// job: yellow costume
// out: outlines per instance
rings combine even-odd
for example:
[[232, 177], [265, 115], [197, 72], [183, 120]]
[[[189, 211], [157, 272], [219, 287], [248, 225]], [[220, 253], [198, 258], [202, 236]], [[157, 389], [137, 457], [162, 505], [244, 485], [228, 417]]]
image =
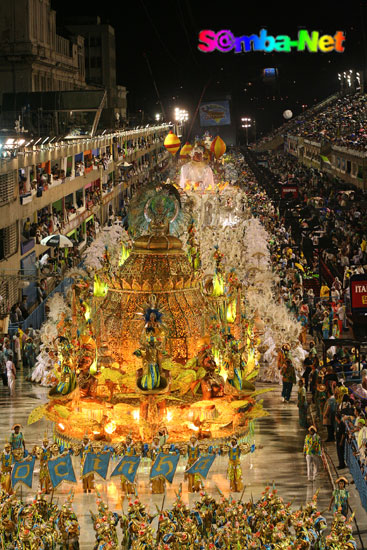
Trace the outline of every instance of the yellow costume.
[[227, 472], [228, 477], [230, 481], [230, 487], [231, 491], [236, 492], [240, 492], [243, 487], [242, 476], [241, 461], [240, 463], [241, 450], [237, 443], [233, 446], [231, 445], [228, 452], [229, 460]]
[[[121, 479], [121, 489], [123, 494], [128, 494], [126, 495], [135, 494], [135, 490], [136, 484], [134, 483], [129, 482], [124, 476], [121, 476], [120, 481]], [[126, 438], [126, 443], [123, 450], [123, 456], [134, 456], [137, 454], [135, 448], [132, 444], [132, 441], [130, 437]]]
[[[159, 476], [150, 480], [152, 494], [163, 494], [165, 491], [165, 485], [166, 481], [163, 476]], [[161, 451], [161, 447], [159, 444], [159, 437], [154, 437], [153, 442], [149, 450], [149, 454], [153, 464], [156, 458]]]
[[[47, 494], [50, 494], [52, 487], [51, 481], [48, 468], [48, 461], [51, 459], [52, 455], [51, 451], [48, 445], [44, 446], [40, 448], [40, 471], [39, 475], [40, 485], [40, 489]], [[48, 444], [48, 440], [47, 443]]]
[[[81, 460], [81, 471], [83, 471], [84, 461], [85, 463], [86, 454], [90, 452], [94, 452], [92, 446], [88, 440], [88, 438], [83, 438], [83, 444], [80, 452]], [[95, 474], [91, 473], [82, 478], [83, 490], [85, 493], [88, 492], [90, 493], [94, 488], [94, 475]]]
[[13, 493], [11, 485], [11, 475], [13, 458], [11, 452], [11, 444], [6, 444], [3, 452], [1, 456], [1, 486], [4, 492], [8, 494], [12, 494]]
[[[188, 460], [186, 470], [190, 468], [198, 459], [200, 455], [200, 450], [197, 441], [196, 437], [193, 436], [190, 440], [190, 444], [187, 447]], [[202, 482], [200, 476], [196, 474], [185, 474], [185, 477], [188, 481], [188, 492], [192, 493], [193, 492], [199, 492], [202, 487]]]

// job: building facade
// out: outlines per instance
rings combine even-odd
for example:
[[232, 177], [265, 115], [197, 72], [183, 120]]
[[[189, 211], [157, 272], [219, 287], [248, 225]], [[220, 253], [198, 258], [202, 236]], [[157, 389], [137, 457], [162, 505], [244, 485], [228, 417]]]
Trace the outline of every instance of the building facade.
[[298, 161], [309, 167], [312, 167], [330, 174], [365, 191], [367, 190], [367, 152], [336, 145], [329, 145], [327, 148], [319, 142], [288, 134], [284, 138], [284, 150], [296, 157]]
[[85, 61], [84, 38], [75, 34], [66, 38], [56, 33], [56, 12], [50, 8], [50, 0], [17, 0], [13, 2], [0, 2], [0, 91], [13, 93], [26, 92], [70, 90], [82, 89], [86, 87], [85, 76]]
[[[0, 161], [0, 319], [8, 314], [12, 306], [26, 296], [28, 307], [32, 309], [37, 303], [37, 285], [39, 281], [38, 264], [47, 252], [51, 260], [55, 251], [39, 244], [45, 235], [59, 232], [74, 240], [75, 245], [81, 253], [87, 244], [88, 238], [98, 232], [98, 228], [104, 225], [112, 215], [120, 212], [134, 187], [160, 175], [169, 161], [163, 142], [170, 128], [165, 124], [154, 127], [50, 144], [29, 144], [18, 138], [5, 138], [2, 149], [14, 152]], [[27, 288], [23, 288], [23, 278], [29, 278], [30, 282]], [[47, 277], [49, 284], [53, 284], [53, 277]]]
[[117, 85], [116, 74], [116, 53], [115, 32], [113, 27], [108, 24], [102, 24], [100, 17], [85, 16], [83, 17], [74, 17], [67, 25], [67, 29], [74, 35], [80, 35], [84, 37], [85, 55], [85, 77], [88, 85], [95, 87], [102, 87], [107, 90], [107, 104], [103, 114], [105, 124], [109, 127], [114, 127], [119, 125], [120, 121], [126, 119], [126, 96], [127, 92], [124, 86]]

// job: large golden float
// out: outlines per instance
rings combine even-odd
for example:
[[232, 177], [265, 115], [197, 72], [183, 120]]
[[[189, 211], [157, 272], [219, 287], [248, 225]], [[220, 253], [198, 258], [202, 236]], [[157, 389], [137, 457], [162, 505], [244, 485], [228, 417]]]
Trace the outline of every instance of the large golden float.
[[55, 423], [56, 436], [68, 444], [82, 439], [85, 434], [95, 440], [119, 444], [128, 434], [136, 441], [150, 442], [155, 433], [169, 431], [169, 442], [186, 442], [194, 431], [201, 438], [221, 442], [234, 435], [245, 435], [250, 419], [264, 415], [261, 402], [257, 402], [253, 382], [259, 369], [256, 360], [256, 339], [249, 320], [244, 319], [240, 287], [231, 274], [227, 279], [220, 269], [220, 253], [215, 252], [216, 272], [213, 284], [202, 284], [200, 270], [192, 255], [196, 247], [191, 225], [189, 259], [183, 249], [181, 240], [170, 233], [178, 208], [178, 199], [170, 190], [158, 188], [151, 192], [146, 202], [145, 211], [148, 227], [142, 234], [136, 234], [130, 255], [119, 269], [111, 270], [107, 256], [103, 269], [94, 276], [94, 297], [91, 296], [91, 285], [85, 280], [74, 282], [72, 303], [73, 318], [60, 320], [60, 336], [55, 345], [55, 355], [58, 359], [55, 370], [60, 382], [49, 392], [50, 401], [32, 412], [29, 421], [33, 422], [44, 415]]

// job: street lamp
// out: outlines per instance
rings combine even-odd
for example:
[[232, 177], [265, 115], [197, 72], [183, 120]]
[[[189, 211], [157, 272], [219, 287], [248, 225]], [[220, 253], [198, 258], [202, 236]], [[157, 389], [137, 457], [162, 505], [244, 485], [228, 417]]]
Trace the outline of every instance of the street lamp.
[[158, 123], [159, 122], [161, 118], [161, 114], [160, 113], [156, 113], [158, 114], [155, 114], [155, 119]]
[[248, 146], [248, 128], [251, 128], [252, 124], [251, 125], [252, 119], [249, 117], [243, 117], [241, 118], [242, 124], [242, 128], [245, 128], [246, 134], [246, 146]]
[[178, 123], [178, 124], [182, 126], [182, 135], [183, 133], [183, 127], [185, 122], [187, 122], [189, 115], [188, 111], [176, 107], [174, 112], [175, 118], [175, 119]]

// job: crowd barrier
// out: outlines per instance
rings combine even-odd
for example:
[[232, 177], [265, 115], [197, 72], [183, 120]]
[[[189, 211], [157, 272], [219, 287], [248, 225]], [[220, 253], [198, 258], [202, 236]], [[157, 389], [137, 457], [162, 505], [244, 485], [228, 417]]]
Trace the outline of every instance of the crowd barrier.
[[74, 280], [71, 278], [65, 278], [60, 284], [56, 286], [54, 290], [45, 298], [45, 300], [38, 305], [27, 318], [26, 320], [19, 323], [10, 323], [8, 330], [9, 335], [11, 336], [17, 332], [19, 328], [24, 331], [31, 326], [35, 329], [39, 329], [46, 318], [46, 306], [47, 302], [56, 292], [65, 294], [65, 293]]
[[364, 479], [360, 464], [359, 463], [353, 452], [354, 448], [352, 444], [347, 441], [345, 445], [345, 461], [349, 469], [354, 481], [355, 486], [359, 493], [362, 505], [365, 511], [367, 511], [367, 483]]

